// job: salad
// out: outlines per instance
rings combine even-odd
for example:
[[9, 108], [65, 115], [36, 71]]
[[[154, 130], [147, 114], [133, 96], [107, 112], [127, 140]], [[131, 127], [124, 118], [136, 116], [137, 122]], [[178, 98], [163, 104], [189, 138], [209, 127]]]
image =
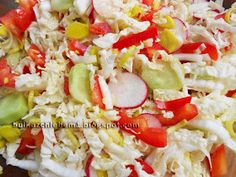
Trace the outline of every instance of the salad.
[[176, 177], [219, 177], [227, 174], [226, 147], [236, 152], [236, 134], [235, 130], [236, 110], [236, 3], [229, 9], [224, 9], [222, 5], [223, 1], [191, 0], [19, 0], [19, 7], [8, 12], [0, 18], [0, 154], [6, 159], [6, 163], [27, 170], [31, 177]]

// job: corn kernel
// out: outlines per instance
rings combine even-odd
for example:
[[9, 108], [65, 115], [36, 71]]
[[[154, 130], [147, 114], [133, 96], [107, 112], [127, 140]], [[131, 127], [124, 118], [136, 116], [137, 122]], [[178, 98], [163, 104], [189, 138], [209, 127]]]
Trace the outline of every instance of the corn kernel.
[[178, 39], [172, 31], [168, 29], [165, 29], [160, 35], [160, 42], [161, 46], [165, 48], [170, 53], [174, 52], [179, 46], [180, 43]]
[[86, 24], [78, 22], [74, 22], [70, 24], [66, 27], [66, 31], [65, 33], [68, 38], [81, 40], [85, 38], [89, 35], [89, 26]]

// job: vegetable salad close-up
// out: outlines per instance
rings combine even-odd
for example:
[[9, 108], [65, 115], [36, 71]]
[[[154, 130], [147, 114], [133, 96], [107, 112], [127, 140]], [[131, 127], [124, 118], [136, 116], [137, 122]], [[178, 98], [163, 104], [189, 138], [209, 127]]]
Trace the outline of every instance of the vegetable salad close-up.
[[[229, 8], [224, 8], [222, 0], [211, 1], [205, 0], [17, 0], [17, 7], [1, 15], [0, 20], [0, 154], [6, 160], [6, 164], [26, 170], [30, 177], [220, 177], [229, 173], [226, 155], [226, 148], [236, 153], [236, 45], [236, 2]], [[4, 176], [15, 172], [4, 173], [4, 168], [0, 166], [0, 173]], [[1, 4], [1, 9], [8, 4]]]

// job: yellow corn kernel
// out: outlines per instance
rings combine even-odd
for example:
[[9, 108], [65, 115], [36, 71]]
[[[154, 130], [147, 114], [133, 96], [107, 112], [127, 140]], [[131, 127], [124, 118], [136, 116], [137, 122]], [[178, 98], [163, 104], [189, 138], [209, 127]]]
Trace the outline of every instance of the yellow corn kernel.
[[185, 120], [183, 120], [177, 124], [167, 129], [167, 131], [169, 134], [174, 132], [187, 125], [188, 121], [184, 119]]
[[5, 147], [6, 141], [4, 139], [0, 139], [0, 148], [1, 148]]
[[227, 10], [226, 14], [225, 12], [224, 20], [228, 23], [230, 23], [231, 19], [230, 20], [232, 13], [235, 13], [236, 12], [236, 8], [234, 8], [232, 9]]
[[17, 128], [15, 128], [10, 125], [3, 125], [5, 126], [1, 126], [0, 129], [0, 136], [7, 140], [7, 141], [11, 143], [12, 142], [13, 142], [20, 137], [21, 133], [21, 131]]
[[106, 171], [100, 170], [96, 170], [96, 173], [97, 177], [108, 177], [108, 175]]
[[2, 37], [6, 37], [8, 34], [7, 28], [3, 25], [0, 25], [0, 36]]
[[127, 51], [122, 57], [119, 62], [119, 66], [121, 67], [125, 66], [124, 65], [129, 59], [131, 57], [135, 54], [135, 51], [136, 47], [135, 46], [131, 46]]
[[172, 17], [168, 16], [164, 16], [165, 20], [166, 18], [166, 23], [157, 25], [162, 28], [164, 28], [171, 29], [176, 27], [174, 26], [176, 26], [174, 21]]
[[231, 121], [228, 121], [224, 123], [225, 125], [225, 127], [230, 134], [233, 138], [236, 138], [235, 125], [236, 120], [235, 122], [235, 120]]
[[170, 53], [174, 52], [179, 46], [180, 43], [178, 39], [172, 31], [168, 29], [165, 29], [160, 35], [160, 42], [161, 46], [165, 48]]
[[136, 5], [131, 9], [131, 10], [130, 14], [131, 12], [130, 16], [133, 17], [138, 17], [140, 15], [144, 14], [144, 11], [140, 6]]
[[28, 107], [30, 111], [34, 106], [33, 100], [34, 98], [34, 94], [35, 94], [34, 90], [31, 90], [28, 95]]
[[66, 31], [65, 33], [68, 38], [81, 40], [85, 38], [89, 35], [89, 28], [88, 24], [86, 24], [78, 22], [73, 22], [66, 27]]
[[70, 129], [65, 129], [65, 132], [67, 136], [70, 140], [71, 142], [75, 147], [75, 148], [79, 148], [80, 147], [80, 143], [76, 136], [74, 134], [72, 130]]
[[124, 144], [123, 138], [117, 129], [111, 128], [106, 130], [108, 131], [107, 132], [109, 136], [111, 139], [111, 141], [121, 146], [125, 145]]

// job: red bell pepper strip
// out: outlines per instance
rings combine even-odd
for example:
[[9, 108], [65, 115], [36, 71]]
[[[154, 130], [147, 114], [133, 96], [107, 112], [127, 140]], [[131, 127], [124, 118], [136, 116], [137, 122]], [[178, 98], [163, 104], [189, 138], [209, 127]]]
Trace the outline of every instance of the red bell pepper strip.
[[137, 45], [141, 43], [141, 42], [151, 38], [154, 39], [158, 36], [158, 29], [156, 27], [152, 26], [146, 30], [142, 32], [135, 34], [131, 34], [127, 36], [122, 36], [117, 42], [113, 44], [113, 48], [119, 49], [120, 50], [124, 48], [127, 48], [133, 45]]
[[142, 3], [148, 6], [152, 6], [154, 2], [154, 0], [142, 0]]
[[42, 129], [37, 133], [39, 134], [33, 135], [31, 132], [32, 129], [30, 128], [26, 128], [28, 129], [25, 129], [21, 136], [21, 141], [19, 146], [16, 152], [20, 154], [27, 155], [34, 151], [34, 149], [39, 148], [40, 148], [42, 143], [43, 143], [44, 136], [43, 135]]
[[92, 34], [99, 35], [104, 35], [108, 33], [111, 33], [112, 31], [112, 30], [111, 26], [107, 23], [94, 23], [96, 24], [92, 24], [89, 26], [89, 30]]
[[223, 20], [225, 16], [225, 13], [220, 14], [216, 15], [214, 19], [217, 20], [222, 18]]
[[143, 54], [148, 57], [148, 58], [151, 62], [153, 57], [154, 57], [154, 53], [158, 50], [166, 50], [158, 43], [154, 43], [153, 46], [144, 48], [140, 50], [140, 54]]
[[87, 160], [85, 167], [85, 171], [86, 177], [90, 177], [90, 170], [91, 164], [93, 160], [94, 156], [92, 155], [90, 155]]
[[68, 42], [68, 46], [69, 50], [76, 52], [78, 55], [84, 55], [84, 54], [86, 51], [88, 47], [82, 43], [77, 40], [71, 40]]
[[236, 88], [235, 90], [231, 90], [227, 92], [226, 96], [228, 97], [232, 97], [235, 93], [236, 95]]
[[174, 100], [169, 101], [165, 101], [155, 100], [155, 103], [158, 109], [163, 110], [175, 110], [181, 107], [182, 107], [186, 104], [191, 102], [192, 97], [191, 96], [187, 96], [189, 97], [186, 97]]
[[64, 92], [68, 97], [70, 95], [69, 88], [69, 81], [68, 77], [64, 76]]
[[[147, 163], [141, 159], [136, 159], [136, 161], [140, 163], [142, 166], [142, 170], [149, 174], [153, 174], [154, 172], [153, 168]], [[126, 167], [131, 169], [131, 173], [130, 173], [129, 177], [138, 177], [138, 175], [135, 169], [134, 165], [127, 165]]]
[[162, 125], [167, 126], [171, 126], [176, 124], [180, 122], [185, 119], [186, 120], [190, 120], [194, 118], [198, 115], [198, 110], [196, 106], [196, 105], [188, 103], [183, 106], [173, 111], [174, 117], [172, 118], [166, 118], [162, 115], [160, 114], [156, 116], [159, 121], [160, 121]]
[[46, 60], [45, 56], [45, 52], [44, 54], [35, 44], [31, 44], [31, 45], [27, 52], [28, 54], [35, 63], [37, 66], [44, 67], [45, 65], [45, 58]]
[[92, 94], [92, 101], [93, 103], [98, 105], [101, 109], [105, 109], [105, 106], [103, 102], [102, 101], [103, 97], [100, 86], [99, 82], [98, 78], [99, 80], [99, 76], [97, 74], [94, 79], [95, 79], [95, 81]]
[[156, 11], [152, 11], [148, 12], [148, 13], [141, 16], [140, 19], [142, 21], [149, 21], [152, 25], [152, 21], [153, 19], [154, 13], [156, 13]]
[[177, 53], [195, 53], [199, 48], [201, 45], [205, 45], [205, 50], [204, 48], [201, 52], [201, 54], [208, 54], [212, 60], [218, 60], [218, 52], [215, 45], [209, 43], [203, 42], [196, 42], [198, 43], [193, 43], [183, 44], [179, 50], [178, 49]]
[[7, 60], [5, 59], [0, 59], [0, 86], [2, 86], [14, 88], [15, 86], [15, 76], [19, 75], [17, 74], [15, 74], [11, 72], [11, 67], [7, 64]]
[[[154, 115], [150, 114], [142, 114], [136, 117], [132, 118], [128, 117], [124, 111], [121, 111], [119, 115], [120, 115], [121, 118], [116, 122], [119, 127], [129, 133], [135, 135], [136, 138], [141, 140], [146, 143], [155, 147], [165, 147], [167, 144], [167, 133], [165, 128], [161, 127], [161, 125], [159, 121]], [[131, 125], [131, 127], [129, 126], [127, 125]]]
[[212, 167], [210, 171], [211, 177], [218, 177], [226, 175], [228, 170], [227, 171], [227, 166], [226, 153], [224, 145], [220, 145], [222, 146], [217, 147], [215, 151], [211, 154], [211, 157]]

